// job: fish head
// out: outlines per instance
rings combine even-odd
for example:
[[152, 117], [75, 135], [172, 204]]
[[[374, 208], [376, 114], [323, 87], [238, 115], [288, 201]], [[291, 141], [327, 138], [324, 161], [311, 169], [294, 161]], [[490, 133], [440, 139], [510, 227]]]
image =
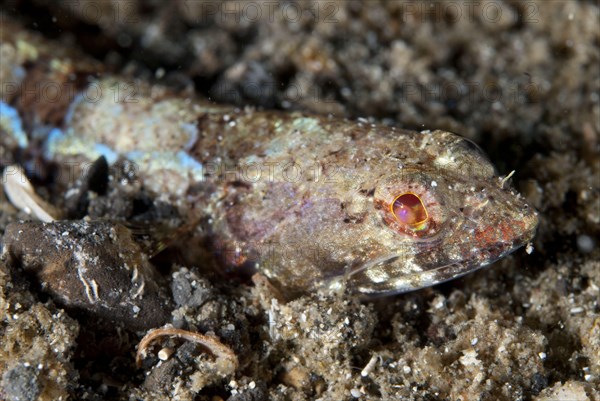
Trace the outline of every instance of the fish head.
[[498, 176], [494, 167], [482, 151], [469, 140], [445, 131], [436, 131], [422, 135], [430, 135], [428, 146], [423, 148], [421, 157], [417, 163], [404, 163], [384, 176], [378, 183], [374, 193], [372, 217], [366, 236], [373, 239], [370, 257], [357, 258], [360, 262], [347, 269], [346, 274], [330, 284], [335, 286], [343, 282], [361, 294], [376, 295], [405, 292], [437, 284], [458, 277], [492, 263], [531, 241], [538, 223], [538, 214], [504, 179]]

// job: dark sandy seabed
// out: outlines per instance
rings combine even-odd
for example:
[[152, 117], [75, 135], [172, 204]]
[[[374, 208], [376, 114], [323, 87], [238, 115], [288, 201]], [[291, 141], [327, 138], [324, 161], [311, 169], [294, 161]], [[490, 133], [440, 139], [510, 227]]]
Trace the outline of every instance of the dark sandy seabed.
[[[217, 335], [237, 353], [241, 366], [233, 376], [221, 377], [211, 357], [189, 342], [170, 340], [175, 353], [166, 363], [150, 356], [140, 370], [134, 364], [135, 348], [142, 336], [76, 313], [66, 313], [17, 270], [0, 260], [0, 399], [12, 400], [351, 400], [599, 400], [600, 394], [600, 268], [598, 238], [600, 227], [600, 13], [597, 1], [559, 1], [411, 3], [401, 2], [345, 2], [251, 3], [264, 14], [259, 19], [245, 3], [229, 2], [226, 7], [210, 1], [88, 1], [56, 3], [47, 0], [1, 1], [4, 14], [51, 38], [63, 40], [69, 46], [77, 46], [114, 69], [152, 78], [158, 69], [162, 82], [182, 89], [191, 88], [217, 102], [281, 109], [294, 109], [364, 118], [413, 129], [438, 128], [462, 134], [480, 144], [503, 175], [515, 169], [513, 184], [540, 213], [541, 219], [532, 255], [523, 250], [476, 273], [429, 289], [366, 302], [338, 295], [313, 293], [287, 303], [276, 301], [270, 288], [207, 277], [199, 267], [178, 265], [177, 254], [162, 254], [163, 273], [171, 282], [177, 307], [173, 314], [174, 324]], [[122, 219], [155, 207], [153, 200], [111, 181], [105, 196], [92, 198], [89, 213]], [[0, 194], [0, 233], [8, 223], [28, 217], [18, 212]], [[36, 180], [36, 190], [54, 204], [64, 204], [64, 194], [53, 191], [50, 178]], [[0, 138], [0, 168], [30, 156], [17, 152]]]

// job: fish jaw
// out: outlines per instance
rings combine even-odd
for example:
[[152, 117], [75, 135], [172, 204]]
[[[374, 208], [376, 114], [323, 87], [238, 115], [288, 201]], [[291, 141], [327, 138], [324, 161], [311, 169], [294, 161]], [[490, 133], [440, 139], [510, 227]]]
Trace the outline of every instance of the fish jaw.
[[514, 229], [507, 223], [497, 229], [495, 234], [485, 230], [477, 234], [479, 237], [488, 238], [488, 242], [480, 243], [481, 248], [472, 247], [460, 252], [460, 246], [467, 247], [471, 244], [440, 246], [435, 250], [417, 251], [410, 249], [388, 254], [378, 259], [360, 265], [349, 270], [345, 275], [327, 281], [327, 286], [333, 289], [340, 288], [350, 288], [352, 292], [369, 297], [390, 295], [409, 292], [436, 285], [455, 279], [489, 265], [507, 256], [530, 242], [534, 236], [538, 221], [537, 213], [533, 213], [514, 226], [524, 228], [522, 234], [505, 241], [492, 240], [493, 236], [500, 232], [503, 237], [514, 233]]

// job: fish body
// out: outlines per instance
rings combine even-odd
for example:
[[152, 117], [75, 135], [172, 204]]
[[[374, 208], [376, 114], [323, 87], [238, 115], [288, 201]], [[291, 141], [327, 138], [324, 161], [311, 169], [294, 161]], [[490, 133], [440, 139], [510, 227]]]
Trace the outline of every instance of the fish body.
[[[378, 124], [296, 112], [264, 111], [221, 106], [142, 81], [101, 73], [101, 67], [83, 58], [52, 52], [54, 43], [31, 39], [25, 34], [4, 34], [2, 45], [6, 54], [12, 54], [13, 68], [1, 76], [3, 109], [16, 111], [21, 120], [2, 123], [3, 136], [18, 126], [27, 131], [30, 138], [44, 131], [46, 156], [59, 161], [83, 156], [91, 161], [103, 154], [111, 163], [124, 156], [135, 163], [142, 183], [160, 199], [176, 204], [191, 221], [198, 221], [189, 249], [195, 263], [205, 263], [224, 272], [259, 271], [290, 295], [325, 287], [334, 288], [346, 287], [359, 294], [377, 295], [409, 291], [449, 280], [489, 264], [532, 240], [538, 221], [536, 212], [512, 189], [508, 187], [479, 148], [470, 141], [447, 131], [410, 131]], [[31, 95], [12, 88], [33, 87], [54, 80], [73, 85], [75, 94], [52, 103], [28, 100]]]

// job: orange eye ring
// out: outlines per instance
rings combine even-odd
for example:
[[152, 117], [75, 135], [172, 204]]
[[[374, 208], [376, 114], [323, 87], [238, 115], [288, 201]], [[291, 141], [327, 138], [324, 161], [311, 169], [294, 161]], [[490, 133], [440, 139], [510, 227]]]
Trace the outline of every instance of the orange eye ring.
[[405, 192], [395, 197], [393, 201], [390, 204], [390, 211], [397, 221], [415, 231], [420, 231], [426, 228], [429, 217], [428, 213], [420, 197], [416, 194], [412, 192]]

